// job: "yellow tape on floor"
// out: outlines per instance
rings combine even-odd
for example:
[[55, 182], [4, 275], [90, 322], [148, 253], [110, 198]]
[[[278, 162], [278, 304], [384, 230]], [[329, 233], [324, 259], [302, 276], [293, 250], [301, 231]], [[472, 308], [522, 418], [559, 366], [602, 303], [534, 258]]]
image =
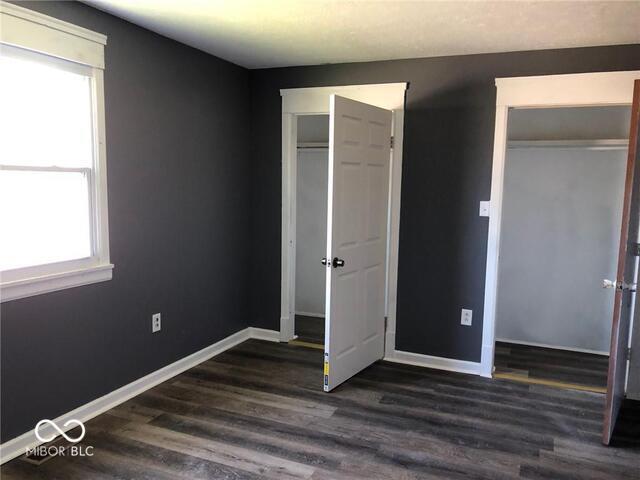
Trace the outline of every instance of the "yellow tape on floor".
[[598, 393], [606, 393], [606, 388], [602, 387], [589, 386], [569, 383], [557, 381], [533, 378], [521, 375], [510, 373], [494, 373], [492, 378], [500, 379], [511, 380], [529, 384], [542, 385], [557, 388], [577, 390]]
[[324, 350], [324, 346], [325, 345], [308, 342], [297, 340], [292, 340], [288, 342], [291, 345], [300, 346], [304, 347], [317, 349]]

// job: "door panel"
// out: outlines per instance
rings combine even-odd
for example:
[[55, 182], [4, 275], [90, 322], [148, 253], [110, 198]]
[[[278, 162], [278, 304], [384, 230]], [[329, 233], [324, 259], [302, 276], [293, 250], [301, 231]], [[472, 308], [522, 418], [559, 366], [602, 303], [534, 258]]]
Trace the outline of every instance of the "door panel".
[[386, 209], [386, 199], [383, 199], [378, 193], [385, 190], [385, 182], [388, 182], [388, 170], [386, 173], [381, 165], [367, 165], [367, 201], [368, 199], [366, 222], [366, 240], [370, 242], [380, 240], [381, 235], [386, 236], [386, 225], [382, 225], [381, 221], [386, 221], [386, 217], [384, 218], [380, 215], [376, 213]]
[[336, 233], [338, 235], [337, 242], [341, 248], [346, 248], [357, 244], [360, 232], [360, 225], [362, 221], [361, 214], [362, 209], [361, 207], [362, 199], [361, 195], [362, 189], [361, 185], [362, 181], [361, 174], [361, 170], [359, 165], [343, 164], [341, 170], [341, 177], [338, 185], [348, 185], [349, 187], [346, 191], [342, 190], [337, 199], [341, 206], [340, 210], [337, 212], [338, 218]]
[[609, 445], [620, 408], [625, 395], [625, 384], [627, 369], [627, 349], [629, 341], [631, 317], [633, 313], [632, 305], [637, 299], [632, 286], [637, 283], [638, 272], [634, 246], [639, 240], [640, 210], [640, 161], [638, 161], [638, 145], [640, 106], [640, 80], [635, 80], [634, 87], [626, 178], [621, 232], [612, 328], [607, 391], [605, 406], [605, 418], [603, 432], [603, 443]]
[[324, 390], [329, 391], [384, 355], [384, 309], [389, 171], [390, 159], [391, 111], [332, 95], [330, 109], [329, 182], [328, 194], [327, 258], [344, 260], [343, 266], [327, 266]]

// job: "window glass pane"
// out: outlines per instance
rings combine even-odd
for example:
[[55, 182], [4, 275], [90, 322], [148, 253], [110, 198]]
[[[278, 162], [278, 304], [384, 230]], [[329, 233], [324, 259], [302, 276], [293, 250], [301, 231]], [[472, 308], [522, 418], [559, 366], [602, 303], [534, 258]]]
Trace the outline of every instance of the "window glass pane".
[[92, 139], [91, 84], [88, 76], [60, 69], [47, 62], [48, 57], [41, 55], [43, 61], [33, 61], [33, 54], [24, 59], [0, 52], [0, 136], [0, 163], [12, 165], [77, 167], [92, 167]]
[[90, 222], [87, 178], [83, 173], [69, 172], [45, 172], [0, 170], [0, 270], [5, 270], [87, 257], [91, 256]]

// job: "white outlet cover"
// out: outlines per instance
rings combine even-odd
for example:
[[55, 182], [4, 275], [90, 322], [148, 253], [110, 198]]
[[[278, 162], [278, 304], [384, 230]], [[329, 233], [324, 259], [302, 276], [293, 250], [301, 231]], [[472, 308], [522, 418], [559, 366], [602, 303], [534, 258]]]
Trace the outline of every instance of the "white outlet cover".
[[155, 333], [161, 330], [161, 316], [160, 312], [152, 315], [152, 333]]
[[466, 309], [462, 309], [461, 314], [461, 325], [467, 326], [471, 326], [472, 324], [472, 310]]

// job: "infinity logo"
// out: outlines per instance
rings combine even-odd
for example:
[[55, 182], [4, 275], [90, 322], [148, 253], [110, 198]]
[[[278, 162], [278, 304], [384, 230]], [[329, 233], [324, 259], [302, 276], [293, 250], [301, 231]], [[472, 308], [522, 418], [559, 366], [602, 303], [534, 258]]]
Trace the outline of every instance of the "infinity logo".
[[[48, 419], [43, 419], [36, 424], [34, 431], [37, 439], [43, 442], [49, 442], [55, 438], [58, 434], [64, 437], [68, 441], [72, 443], [76, 443], [80, 441], [84, 438], [86, 431], [82, 422], [75, 419], [71, 419], [64, 423], [62, 427], [68, 427], [67, 429], [74, 428], [70, 426], [72, 425], [81, 427], [81, 434], [76, 438], [70, 437], [52, 421]], [[56, 430], [57, 434], [53, 433], [50, 437], [41, 436], [39, 431], [45, 424]]]

